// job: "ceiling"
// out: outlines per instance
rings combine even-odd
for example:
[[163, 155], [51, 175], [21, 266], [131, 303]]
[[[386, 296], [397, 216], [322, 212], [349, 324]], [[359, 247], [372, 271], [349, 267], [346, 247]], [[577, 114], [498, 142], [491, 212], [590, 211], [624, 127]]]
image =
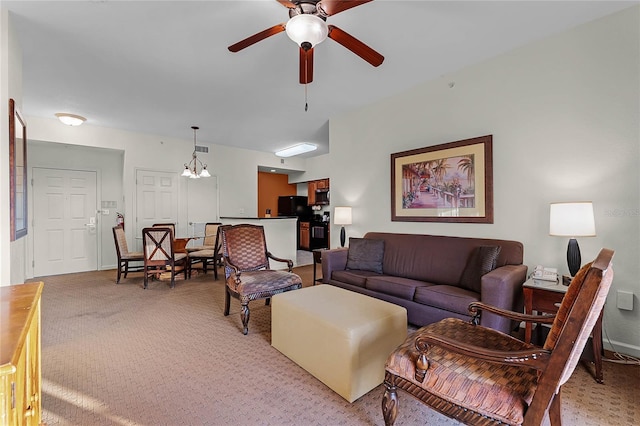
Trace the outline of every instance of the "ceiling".
[[406, 90], [425, 81], [440, 79], [448, 85], [447, 74], [536, 40], [639, 3], [608, 1], [413, 1], [376, 0], [330, 17], [326, 21], [344, 30], [385, 56], [384, 64], [375, 68], [330, 38], [315, 48], [314, 81], [306, 87], [309, 109], [305, 112], [305, 86], [298, 83], [298, 49], [283, 32], [236, 53], [228, 52], [227, 46], [288, 19], [288, 10], [275, 0], [235, 1], [22, 1], [1, 1], [9, 11], [21, 44], [23, 59], [23, 94], [22, 111], [25, 116], [53, 118], [56, 112], [68, 112], [85, 116], [88, 124], [192, 141], [191, 125], [199, 125], [198, 141], [269, 152], [301, 142], [317, 143], [319, 149], [305, 157], [328, 153], [329, 119]]

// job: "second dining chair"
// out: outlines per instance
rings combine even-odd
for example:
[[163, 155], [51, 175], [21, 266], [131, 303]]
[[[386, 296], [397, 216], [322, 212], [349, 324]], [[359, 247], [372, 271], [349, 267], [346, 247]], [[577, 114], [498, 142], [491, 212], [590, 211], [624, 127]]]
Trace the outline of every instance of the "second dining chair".
[[[116, 284], [119, 284], [122, 274], [126, 279], [129, 272], [139, 271], [143, 271], [143, 265], [139, 264], [145, 260], [142, 252], [129, 252], [124, 229], [121, 225], [112, 227], [115, 244], [118, 264], [117, 273]], [[138, 265], [131, 266], [129, 262], [138, 263]]]

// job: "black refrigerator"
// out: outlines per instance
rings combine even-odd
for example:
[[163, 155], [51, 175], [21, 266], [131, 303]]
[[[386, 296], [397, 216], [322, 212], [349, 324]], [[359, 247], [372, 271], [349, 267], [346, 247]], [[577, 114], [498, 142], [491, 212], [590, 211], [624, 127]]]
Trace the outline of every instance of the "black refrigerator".
[[296, 240], [297, 248], [300, 249], [300, 221], [309, 221], [312, 216], [312, 211], [311, 206], [308, 206], [308, 198], [305, 196], [280, 196], [278, 199], [278, 216], [297, 216], [298, 219], [296, 225]]
[[308, 206], [308, 198], [305, 196], [280, 196], [278, 199], [278, 216], [297, 216], [299, 219], [306, 220], [310, 219], [312, 215], [312, 210], [310, 206]]

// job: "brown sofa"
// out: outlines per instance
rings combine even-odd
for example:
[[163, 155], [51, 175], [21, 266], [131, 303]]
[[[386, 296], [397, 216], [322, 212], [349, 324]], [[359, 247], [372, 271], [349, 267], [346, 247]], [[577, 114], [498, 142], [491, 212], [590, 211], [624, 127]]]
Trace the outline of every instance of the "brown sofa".
[[[527, 268], [523, 263], [523, 245], [519, 241], [408, 234], [369, 232], [361, 239], [350, 239], [350, 249], [346, 248], [327, 250], [322, 253], [323, 282], [361, 293], [405, 307], [408, 312], [408, 322], [418, 326], [429, 324], [448, 317], [454, 317], [467, 320], [471, 318], [468, 309], [469, 302], [479, 301], [501, 308], [518, 311], [522, 311], [522, 285], [526, 279]], [[482, 325], [508, 333], [514, 325], [509, 320], [484, 311], [481, 318]]]

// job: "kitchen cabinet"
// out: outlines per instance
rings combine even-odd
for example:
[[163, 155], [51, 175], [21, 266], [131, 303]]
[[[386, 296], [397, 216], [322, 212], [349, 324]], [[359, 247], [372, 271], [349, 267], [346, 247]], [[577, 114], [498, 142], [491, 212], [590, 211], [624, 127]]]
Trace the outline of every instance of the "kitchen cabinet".
[[43, 286], [43, 282], [0, 287], [0, 340], [1, 344], [0, 357], [0, 425], [39, 425], [41, 420], [41, 347], [40, 324], [40, 298]]
[[311, 206], [315, 205], [315, 192], [317, 188], [317, 182], [315, 181], [309, 181], [308, 184], [308, 204]]
[[308, 182], [308, 204], [311, 206], [316, 205], [316, 190], [329, 190], [329, 177], [324, 179], [316, 180]]
[[300, 222], [299, 227], [299, 239], [300, 243], [299, 244], [301, 249], [308, 250], [310, 249], [310, 222]]

